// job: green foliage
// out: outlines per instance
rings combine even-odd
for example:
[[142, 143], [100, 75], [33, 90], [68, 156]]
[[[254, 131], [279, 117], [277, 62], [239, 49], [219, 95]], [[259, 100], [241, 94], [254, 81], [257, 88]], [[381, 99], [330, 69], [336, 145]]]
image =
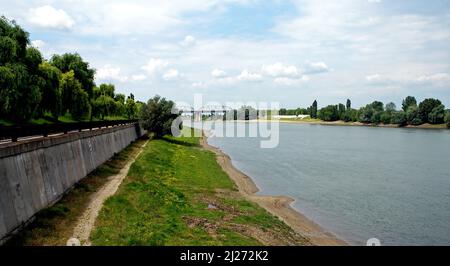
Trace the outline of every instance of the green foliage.
[[413, 105], [412, 105], [407, 109], [406, 114], [407, 123], [410, 125], [420, 125], [424, 123], [419, 114], [419, 109], [417, 106]]
[[386, 105], [386, 109], [385, 107], [386, 112], [391, 113], [396, 111], [396, 107], [395, 103], [391, 102], [387, 104]]
[[440, 104], [432, 109], [432, 110], [428, 115], [428, 121], [432, 124], [440, 124], [444, 123], [445, 117], [445, 109], [444, 105]]
[[40, 104], [40, 108], [41, 114], [46, 112], [50, 112], [56, 120], [61, 113], [62, 107], [62, 90], [60, 86], [61, 73], [59, 69], [51, 65], [47, 62], [42, 62], [39, 66], [40, 75], [43, 79], [45, 83], [42, 89], [42, 100]]
[[61, 75], [60, 87], [62, 92], [62, 100], [64, 108], [68, 108], [62, 111], [64, 112], [69, 111], [75, 120], [80, 120], [89, 116], [91, 109], [89, 101], [89, 96], [86, 91], [83, 90], [80, 82], [76, 79], [73, 71], [70, 71]]
[[95, 70], [89, 67], [89, 63], [84, 61], [79, 54], [73, 54], [67, 53], [62, 55], [55, 55], [51, 58], [50, 63], [60, 69], [62, 73], [67, 73], [65, 72], [73, 71], [75, 77], [81, 84], [83, 90], [87, 92], [90, 99], [93, 95], [93, 89], [95, 85], [94, 82], [94, 78]]
[[310, 114], [311, 118], [317, 118], [318, 116], [318, 105], [317, 100], [315, 100], [310, 108]]
[[349, 99], [347, 99], [346, 104], [346, 109], [349, 110], [351, 109], [351, 100]]
[[448, 128], [450, 128], [450, 110], [447, 110], [446, 112], [445, 119], [445, 123], [446, 123]]
[[335, 121], [339, 120], [339, 111], [338, 106], [334, 105], [330, 105], [319, 110], [319, 118], [325, 121]]
[[395, 124], [401, 126], [405, 126], [407, 124], [407, 120], [406, 115], [404, 111], [396, 111], [392, 113], [391, 122], [393, 124]]
[[375, 101], [371, 103], [360, 109], [359, 114], [359, 121], [363, 123], [372, 123], [377, 124], [381, 122], [381, 116], [384, 110], [383, 103], [378, 101]]
[[38, 67], [42, 59], [40, 52], [34, 48], [26, 48], [29, 43], [28, 34], [19, 26], [3, 17], [0, 17], [0, 80], [0, 115], [14, 121], [25, 121], [33, 117], [41, 100], [41, 88], [45, 82], [38, 76]]
[[[429, 98], [422, 101], [419, 105], [418, 112], [421, 120], [425, 123], [432, 123], [434, 122], [429, 119], [429, 116], [434, 109], [438, 107], [433, 115], [434, 120], [438, 121], [443, 122], [444, 111], [444, 107], [440, 108], [440, 104], [441, 106], [442, 104], [439, 100], [431, 98]], [[442, 115], [442, 119], [440, 119], [441, 117]]]
[[100, 117], [102, 120], [106, 116], [112, 115], [115, 113], [116, 107], [116, 103], [112, 97], [106, 95], [102, 95], [96, 99], [92, 102], [93, 115], [96, 117]]
[[404, 112], [408, 112], [406, 111], [410, 108], [409, 107], [413, 106], [417, 106], [417, 102], [415, 98], [416, 97], [411, 96], [407, 96], [403, 101], [402, 104], [402, 108]]
[[125, 103], [125, 114], [128, 119], [133, 119], [137, 118], [138, 112], [139, 111], [138, 108], [139, 108], [137, 103], [135, 102], [133, 93], [132, 95], [131, 93], [129, 97], [128, 95], [126, 102]]
[[147, 104], [143, 105], [141, 110], [140, 117], [141, 118], [143, 127], [150, 132], [154, 132], [157, 137], [161, 137], [172, 132], [171, 131], [172, 122], [178, 117], [178, 113], [174, 109], [175, 105], [173, 101], [168, 101], [158, 95], [148, 101]]
[[386, 124], [390, 124], [391, 122], [391, 113], [386, 111], [381, 113], [380, 118], [381, 123]]

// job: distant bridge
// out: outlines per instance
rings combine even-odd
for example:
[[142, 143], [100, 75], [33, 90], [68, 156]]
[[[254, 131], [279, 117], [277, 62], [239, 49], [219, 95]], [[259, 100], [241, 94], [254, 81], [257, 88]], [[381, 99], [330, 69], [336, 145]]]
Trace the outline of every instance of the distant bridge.
[[233, 108], [223, 105], [205, 105], [200, 108], [196, 109], [191, 106], [177, 106], [177, 108], [180, 112], [182, 116], [186, 116], [193, 117], [195, 121], [201, 121], [204, 114], [212, 115], [216, 114], [223, 115], [227, 112], [233, 110]]

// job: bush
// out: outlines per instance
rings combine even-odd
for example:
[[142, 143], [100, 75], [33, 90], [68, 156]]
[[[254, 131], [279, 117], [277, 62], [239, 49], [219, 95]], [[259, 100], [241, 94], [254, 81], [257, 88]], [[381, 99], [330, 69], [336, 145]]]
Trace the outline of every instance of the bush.
[[319, 117], [321, 120], [328, 121], [335, 121], [339, 120], [339, 114], [338, 107], [335, 105], [330, 105], [326, 107], [319, 110]]
[[387, 112], [383, 112], [380, 117], [381, 122], [384, 124], [390, 124], [391, 122], [391, 114]]
[[450, 128], [450, 110], [447, 110], [445, 120], [446, 123], [448, 128]]
[[147, 103], [143, 105], [141, 110], [140, 117], [141, 118], [143, 127], [150, 132], [155, 133], [156, 137], [161, 137], [167, 134], [171, 134], [171, 127], [174, 120], [179, 116], [175, 109], [175, 104], [171, 101], [167, 101], [166, 99], [159, 96], [155, 96], [154, 98], [150, 99]]
[[401, 126], [403, 126], [407, 125], [407, 121], [405, 112], [401, 111], [397, 112], [393, 112], [392, 115], [391, 119], [391, 123], [394, 124]]

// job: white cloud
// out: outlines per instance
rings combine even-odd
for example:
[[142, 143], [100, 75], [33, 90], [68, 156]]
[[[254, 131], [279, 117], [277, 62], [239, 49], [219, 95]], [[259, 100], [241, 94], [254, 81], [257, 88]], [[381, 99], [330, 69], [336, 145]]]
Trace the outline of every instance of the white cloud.
[[222, 70], [218, 69], [213, 69], [211, 72], [211, 76], [215, 78], [223, 78], [227, 76], [226, 72]]
[[379, 74], [372, 74], [374, 75], [370, 75], [366, 76], [366, 80], [370, 82], [379, 81], [383, 80], [382, 76]]
[[416, 80], [419, 82], [429, 82], [433, 83], [437, 85], [449, 85], [450, 83], [450, 74], [448, 73], [436, 73], [438, 74], [426, 75], [421, 76]]
[[132, 81], [141, 81], [146, 79], [147, 77], [143, 74], [139, 74], [135, 75], [132, 75], [131, 78]]
[[194, 88], [206, 88], [207, 86], [208, 85], [204, 82], [200, 82], [202, 81], [198, 82], [194, 82], [190, 85]]
[[29, 22], [37, 26], [47, 28], [64, 29], [68, 29], [72, 27], [75, 23], [73, 19], [62, 9], [56, 9], [49, 5], [45, 5], [40, 7], [29, 10], [28, 18]]
[[164, 80], [169, 81], [178, 79], [180, 76], [179, 70], [171, 68], [173, 69], [170, 69], [164, 73], [163, 78]]
[[285, 65], [279, 62], [271, 65], [263, 65], [262, 68], [262, 72], [266, 74], [267, 75], [274, 77], [288, 77], [295, 78], [300, 76], [300, 72], [295, 65]]
[[307, 74], [315, 74], [324, 73], [329, 71], [329, 67], [323, 62], [307, 62], [305, 66], [304, 73]]
[[140, 68], [146, 71], [151, 75], [155, 75], [156, 73], [161, 71], [166, 67], [167, 67], [169, 63], [166, 61], [159, 58], [151, 58], [147, 64]]
[[31, 46], [36, 47], [34, 48], [42, 49], [44, 47], [45, 43], [44, 41], [40, 40], [35, 40], [31, 41]]
[[191, 46], [195, 44], [196, 43], [196, 39], [192, 36], [191, 35], [187, 35], [181, 43], [182, 46]]
[[262, 80], [262, 76], [259, 74], [250, 72], [246, 69], [242, 71], [241, 74], [237, 76], [237, 80], [242, 81], [255, 82], [260, 81]]
[[285, 77], [279, 77], [274, 79], [274, 81], [275, 83], [287, 86], [293, 86], [301, 84], [309, 81], [311, 79], [307, 76], [305, 75], [300, 78], [294, 78], [296, 79]]
[[128, 76], [123, 76], [120, 74], [121, 70], [119, 67], [114, 67], [110, 65], [106, 65], [102, 67], [98, 69], [97, 69], [96, 73], [95, 78], [100, 81], [109, 81], [114, 80], [122, 82], [124, 82], [128, 80]]

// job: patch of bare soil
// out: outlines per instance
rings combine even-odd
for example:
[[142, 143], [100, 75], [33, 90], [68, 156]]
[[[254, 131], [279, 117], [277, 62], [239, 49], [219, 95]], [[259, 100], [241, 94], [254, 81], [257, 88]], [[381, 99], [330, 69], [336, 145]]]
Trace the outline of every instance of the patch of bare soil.
[[87, 246], [92, 245], [89, 239], [92, 231], [94, 227], [96, 219], [106, 199], [115, 194], [120, 185], [124, 179], [126, 177], [130, 167], [135, 160], [141, 153], [148, 142], [148, 140], [141, 148], [141, 150], [136, 154], [134, 158], [127, 163], [120, 171], [119, 173], [113, 176], [109, 177], [107, 182], [95, 193], [91, 195], [89, 203], [87, 207], [83, 213], [79, 218], [74, 229], [72, 238], [78, 239], [82, 245]]

